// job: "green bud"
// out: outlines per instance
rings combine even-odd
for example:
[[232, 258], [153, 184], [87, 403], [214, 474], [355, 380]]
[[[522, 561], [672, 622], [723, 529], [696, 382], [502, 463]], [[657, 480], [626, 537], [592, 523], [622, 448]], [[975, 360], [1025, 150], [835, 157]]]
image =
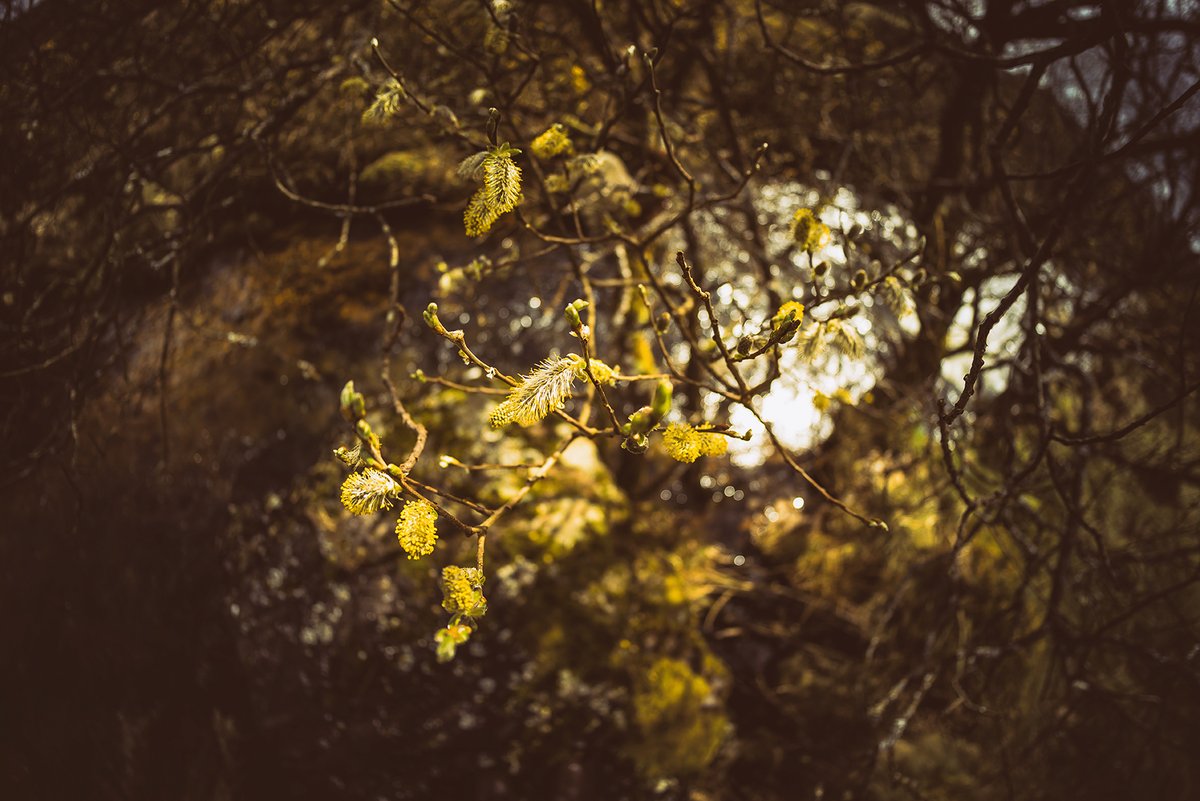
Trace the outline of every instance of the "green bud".
[[851, 287], [856, 291], [863, 289], [867, 283], [868, 277], [865, 270], [859, 269], [854, 275], [851, 281]]
[[355, 389], [353, 381], [348, 381], [341, 391], [340, 398], [341, 413], [346, 420], [353, 423], [362, 419], [365, 415], [365, 400], [362, 394], [358, 393]]
[[373, 431], [365, 419], [359, 419], [356, 424], [356, 432], [365, 447], [362, 457], [367, 463], [380, 469], [384, 469], [385, 465], [379, 463], [369, 455], [378, 451], [380, 447], [380, 439]]
[[656, 422], [654, 418], [654, 413], [651, 407], [644, 406], [629, 416], [627, 423], [622, 428], [622, 433], [628, 436], [633, 436], [644, 435], [653, 429]]
[[446, 333], [446, 329], [438, 317], [438, 305], [434, 302], [430, 302], [423, 314], [423, 318], [427, 326], [436, 332], [442, 334]]
[[565, 307], [565, 315], [568, 321], [574, 329], [578, 329], [583, 326], [583, 322], [579, 314], [589, 306], [588, 302], [581, 299], [577, 299]]
[[669, 412], [671, 408], [673, 390], [673, 386], [670, 381], [662, 380], [656, 386], [651, 405], [651, 412], [653, 416], [653, 422], [656, 426]]
[[356, 444], [353, 449], [349, 449], [343, 446], [338, 447], [334, 452], [334, 456], [345, 465], [353, 468], [358, 466], [361, 462], [361, 446]]
[[452, 622], [445, 628], [435, 633], [435, 638], [437, 658], [439, 662], [448, 662], [454, 658], [457, 647], [467, 642], [471, 634], [471, 628], [465, 624]]

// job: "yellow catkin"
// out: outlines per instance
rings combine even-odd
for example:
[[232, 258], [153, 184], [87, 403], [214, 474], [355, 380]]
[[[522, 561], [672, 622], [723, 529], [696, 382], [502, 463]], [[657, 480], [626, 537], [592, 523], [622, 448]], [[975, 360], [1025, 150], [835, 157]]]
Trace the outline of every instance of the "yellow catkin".
[[700, 455], [699, 436], [693, 427], [684, 423], [672, 423], [663, 434], [663, 442], [665, 450], [671, 458], [677, 461], [687, 463], [695, 462]]
[[[598, 383], [606, 386], [613, 385], [620, 370], [610, 366], [601, 360], [593, 358], [589, 360], [589, 366], [592, 374]], [[577, 369], [577, 374], [581, 377], [585, 374], [581, 363]]]
[[480, 236], [488, 232], [495, 221], [502, 215], [514, 209], [522, 201], [521, 170], [512, 157], [512, 153], [519, 152], [505, 146], [501, 146], [466, 160], [460, 166], [460, 171], [471, 175], [478, 174], [483, 184], [472, 198], [464, 214], [464, 227], [468, 236]]
[[803, 320], [805, 309], [804, 304], [796, 301], [789, 301], [782, 304], [771, 320], [772, 329], [776, 329], [789, 322], [793, 322], [798, 323]]
[[700, 455], [705, 456], [721, 456], [726, 454], [728, 450], [728, 438], [722, 435], [713, 433], [700, 433]]
[[398, 519], [395, 530], [401, 547], [410, 559], [417, 559], [432, 553], [437, 539], [436, 524], [438, 511], [427, 501], [418, 499], [406, 502]]
[[488, 232], [495, 221], [499, 216], [494, 206], [489, 204], [485, 190], [481, 188], [473, 196], [464, 213], [464, 225], [466, 234], [473, 237], [482, 235]]
[[514, 422], [524, 426], [532, 425], [562, 406], [566, 399], [571, 396], [574, 383], [582, 369], [583, 360], [574, 353], [566, 357], [555, 359], [546, 359], [527, 375], [522, 376], [522, 382], [514, 387], [505, 400], [492, 409], [488, 419], [492, 426], [498, 428]]
[[541, 160], [548, 160], [560, 154], [571, 154], [573, 148], [564, 126], [560, 123], [556, 123], [534, 139], [531, 144], [531, 150], [534, 156]]
[[402, 85], [392, 77], [378, 91], [372, 103], [362, 114], [362, 123], [369, 125], [380, 125], [399, 114], [405, 94]]
[[463, 614], [477, 616], [483, 607], [482, 576], [476, 567], [461, 567], [452, 565], [442, 569], [443, 608], [453, 614]]
[[570, 73], [572, 88], [580, 95], [584, 94], [591, 88], [591, 84], [584, 69], [579, 65], [572, 65]]
[[672, 423], [663, 434], [664, 447], [670, 457], [684, 463], [692, 463], [702, 456], [716, 456], [726, 454], [728, 447], [727, 438], [719, 434], [698, 431], [687, 423]]
[[811, 252], [817, 250], [827, 242], [830, 236], [830, 228], [819, 220], [813, 210], [809, 208], [801, 208], [794, 215], [790, 224], [791, 233], [795, 242], [805, 250]]
[[396, 483], [389, 475], [373, 468], [369, 468], [359, 472], [351, 473], [342, 484], [340, 499], [347, 510], [356, 515], [363, 515], [391, 508], [393, 499], [399, 491]]

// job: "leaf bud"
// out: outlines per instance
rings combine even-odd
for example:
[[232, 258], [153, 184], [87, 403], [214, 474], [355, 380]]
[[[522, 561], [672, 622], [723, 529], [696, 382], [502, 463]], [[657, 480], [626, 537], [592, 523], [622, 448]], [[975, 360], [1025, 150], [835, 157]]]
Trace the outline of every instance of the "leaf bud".
[[664, 380], [658, 383], [655, 389], [651, 406], [654, 424], [656, 424], [664, 418], [669, 412], [671, 408], [673, 390], [673, 386], [670, 381]]
[[438, 305], [434, 302], [430, 302], [422, 316], [427, 326], [439, 334], [443, 334], [448, 333], [438, 316]]
[[341, 413], [347, 421], [353, 423], [365, 417], [365, 400], [362, 394], [357, 392], [352, 381], [348, 381], [341, 391], [340, 398]]
[[577, 299], [565, 307], [565, 315], [572, 328], [579, 330], [584, 326], [580, 313], [590, 305], [587, 301], [581, 299]]

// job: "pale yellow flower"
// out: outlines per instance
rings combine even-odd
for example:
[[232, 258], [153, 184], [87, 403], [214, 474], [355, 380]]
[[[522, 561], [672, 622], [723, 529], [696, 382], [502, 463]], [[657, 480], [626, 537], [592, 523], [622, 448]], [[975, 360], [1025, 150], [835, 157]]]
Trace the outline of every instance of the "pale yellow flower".
[[402, 510], [395, 529], [401, 548], [405, 551], [409, 559], [417, 559], [433, 552], [437, 537], [436, 526], [437, 512], [433, 505], [421, 499], [407, 501]]
[[790, 231], [795, 242], [805, 250], [811, 252], [820, 248], [827, 242], [830, 236], [830, 228], [818, 219], [813, 210], [809, 208], [801, 208], [794, 215], [790, 224]]
[[482, 575], [476, 567], [461, 567], [452, 565], [443, 568], [442, 577], [443, 600], [442, 605], [445, 610], [454, 614], [462, 614], [474, 617], [482, 616], [486, 609], [486, 602], [482, 593]]
[[570, 154], [572, 150], [572, 144], [563, 125], [557, 122], [533, 140], [530, 148], [534, 156], [542, 160], [548, 160], [560, 154]]
[[670, 457], [677, 461], [688, 463], [694, 462], [701, 456], [711, 456], [722, 455], [727, 452], [728, 444], [726, 437], [719, 434], [698, 431], [687, 423], [672, 423], [663, 434], [664, 447]]
[[388, 474], [372, 468], [368, 468], [360, 472], [351, 473], [343, 483], [340, 497], [343, 504], [352, 514], [361, 515], [377, 512], [382, 509], [391, 509], [393, 499], [398, 494], [398, 485]]
[[526, 426], [538, 422], [557, 409], [572, 395], [574, 382], [583, 370], [583, 359], [575, 354], [570, 354], [565, 358], [543, 360], [529, 374], [522, 376], [522, 381], [512, 389], [506, 399], [496, 406], [489, 415], [489, 421], [492, 426], [498, 428], [513, 422]]

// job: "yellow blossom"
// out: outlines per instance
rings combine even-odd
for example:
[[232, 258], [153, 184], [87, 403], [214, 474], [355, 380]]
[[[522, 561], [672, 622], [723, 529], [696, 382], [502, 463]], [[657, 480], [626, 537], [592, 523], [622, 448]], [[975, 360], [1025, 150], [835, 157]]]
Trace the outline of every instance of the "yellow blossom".
[[573, 65], [571, 68], [571, 80], [574, 90], [581, 95], [585, 93], [591, 88], [591, 84], [584, 69], [579, 65]]
[[526, 426], [534, 424], [562, 406], [566, 399], [572, 395], [574, 382], [583, 370], [583, 359], [575, 354], [557, 359], [546, 359], [527, 375], [522, 376], [522, 380], [489, 415], [489, 423], [497, 429], [513, 422]]
[[795, 301], [789, 301], [782, 304], [776, 313], [772, 318], [771, 325], [773, 329], [777, 329], [790, 322], [794, 322], [798, 324], [803, 318], [805, 307], [802, 303]]
[[607, 386], [614, 384], [617, 376], [621, 370], [618, 368], [613, 368], [601, 360], [593, 358], [589, 360], [589, 366], [592, 374], [598, 383]]
[[514, 209], [522, 201], [521, 170], [512, 157], [521, 151], [504, 144], [476, 154], [461, 162], [458, 169], [460, 175], [480, 180], [481, 186], [472, 198], [464, 214], [464, 224], [467, 236], [480, 236], [488, 232], [495, 221], [502, 215]]
[[817, 250], [828, 241], [830, 234], [830, 228], [819, 220], [813, 210], [809, 208], [801, 208], [794, 215], [790, 224], [790, 230], [794, 241], [805, 250], [811, 252]]
[[361, 515], [377, 512], [382, 509], [391, 509], [392, 499], [398, 494], [398, 485], [388, 474], [372, 468], [368, 468], [360, 472], [351, 473], [342, 484], [340, 499], [343, 504], [352, 514]]
[[677, 461], [688, 463], [695, 462], [700, 456], [721, 455], [727, 452], [728, 446], [726, 438], [719, 434], [698, 431], [688, 423], [672, 423], [663, 434], [664, 447], [670, 457]]
[[788, 343], [795, 338], [800, 329], [806, 307], [801, 303], [794, 300], [783, 303], [770, 322], [773, 335], [779, 342]]
[[663, 435], [663, 444], [669, 456], [677, 461], [688, 463], [693, 463], [700, 455], [699, 438], [693, 427], [687, 424], [673, 423], [666, 430]]
[[436, 530], [437, 510], [427, 501], [418, 499], [406, 502], [402, 510], [395, 529], [400, 545], [410, 559], [417, 559], [433, 552], [437, 536]]
[[442, 605], [445, 610], [454, 614], [461, 614], [473, 617], [482, 616], [486, 611], [486, 602], [482, 593], [482, 575], [476, 567], [466, 568], [452, 565], [443, 568], [442, 577], [443, 600]]
[[534, 139], [531, 144], [531, 150], [535, 157], [542, 160], [547, 160], [564, 153], [569, 155], [572, 151], [572, 144], [566, 132], [566, 128], [560, 123], [556, 123]]
[[701, 456], [720, 456], [726, 454], [728, 450], [728, 438], [722, 435], [713, 433], [700, 433], [700, 442], [699, 444]]
[[361, 442], [355, 442], [350, 448], [340, 447], [334, 451], [335, 457], [349, 467], [356, 469], [364, 464], [361, 455]]
[[404, 87], [392, 77], [378, 91], [375, 98], [368, 108], [362, 114], [363, 123], [369, 125], [380, 125], [399, 114], [402, 102], [405, 96]]
[[862, 357], [865, 345], [862, 337], [854, 326], [847, 321], [840, 319], [831, 319], [824, 324], [826, 340], [849, 358], [857, 358]]

